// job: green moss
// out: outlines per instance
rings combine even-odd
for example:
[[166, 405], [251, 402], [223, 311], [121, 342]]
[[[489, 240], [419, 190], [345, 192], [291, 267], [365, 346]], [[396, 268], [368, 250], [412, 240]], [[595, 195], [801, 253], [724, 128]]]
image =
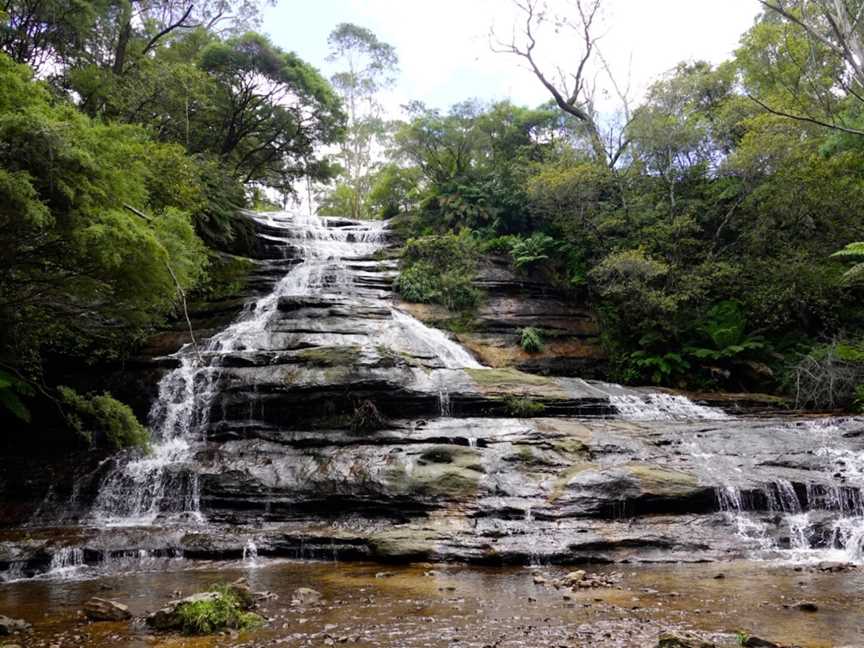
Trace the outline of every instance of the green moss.
[[521, 418], [527, 418], [540, 416], [544, 413], [546, 408], [544, 404], [530, 399], [522, 397], [509, 396], [504, 399], [505, 412], [510, 416]]
[[196, 635], [212, 634], [227, 629], [243, 630], [257, 627], [263, 623], [263, 618], [254, 613], [245, 611], [245, 605], [230, 586], [222, 585], [212, 588], [215, 596], [197, 601], [184, 603], [177, 608], [177, 613], [183, 634]]
[[465, 370], [476, 384], [483, 386], [491, 387], [516, 388], [525, 386], [534, 387], [548, 387], [558, 389], [558, 384], [546, 377], [521, 372], [513, 368], [481, 369], [469, 368]]
[[357, 364], [361, 358], [361, 351], [359, 347], [355, 346], [322, 346], [313, 348], [300, 350], [296, 353], [296, 357], [301, 360], [307, 365], [315, 367], [344, 367]]
[[569, 484], [571, 480], [582, 473], [592, 470], [596, 470], [598, 467], [596, 464], [588, 462], [580, 462], [572, 465], [563, 472], [553, 484], [548, 499], [549, 502], [554, 502], [561, 496]]

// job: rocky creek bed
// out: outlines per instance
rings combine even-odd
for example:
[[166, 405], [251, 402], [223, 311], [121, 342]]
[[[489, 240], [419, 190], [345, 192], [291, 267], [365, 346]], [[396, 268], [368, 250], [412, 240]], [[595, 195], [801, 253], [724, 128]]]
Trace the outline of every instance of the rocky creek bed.
[[[443, 646], [490, 647], [586, 646], [654, 648], [663, 632], [692, 632], [715, 646], [736, 646], [740, 638], [757, 636], [780, 645], [807, 648], [863, 645], [864, 571], [850, 567], [837, 572], [825, 566], [796, 566], [752, 561], [706, 564], [593, 566], [586, 571], [601, 584], [572, 590], [554, 585], [569, 569], [558, 567], [472, 567], [432, 563], [384, 568], [380, 564], [251, 560], [244, 562], [210, 562], [178, 568], [115, 574], [77, 580], [86, 573], [67, 574], [67, 580], [24, 581], [0, 586], [0, 614], [29, 620], [33, 630], [17, 637], [0, 638], [0, 646], [6, 643], [32, 647], [177, 647], [327, 646], [410, 647]], [[140, 619], [172, 598], [244, 576], [253, 589], [271, 592], [274, 596], [262, 602], [259, 612], [269, 620], [261, 629], [194, 638], [153, 633]], [[91, 596], [105, 597], [127, 604], [134, 618], [130, 621], [89, 623], [79, 611]], [[324, 597], [320, 605], [291, 603], [296, 588], [314, 588]]]

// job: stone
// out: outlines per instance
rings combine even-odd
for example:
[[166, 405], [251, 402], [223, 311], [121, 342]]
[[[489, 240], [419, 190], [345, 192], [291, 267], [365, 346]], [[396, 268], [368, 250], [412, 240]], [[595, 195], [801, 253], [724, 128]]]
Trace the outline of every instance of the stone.
[[178, 611], [181, 606], [188, 603], [195, 603], [203, 601], [216, 601], [221, 595], [217, 592], [202, 592], [178, 600], [172, 601], [164, 607], [146, 617], [146, 623], [154, 629], [165, 631], [179, 629], [182, 625], [182, 621], [179, 616]]
[[83, 609], [84, 615], [91, 621], [119, 621], [131, 619], [132, 615], [126, 605], [107, 599], [97, 597], [93, 597], [85, 602]]
[[571, 587], [576, 585], [580, 583], [585, 577], [587, 573], [583, 570], [578, 570], [567, 573], [562, 580], [564, 584]]
[[794, 605], [795, 609], [805, 612], [816, 612], [819, 610], [818, 605], [812, 602], [807, 601], [803, 601], [797, 603]]
[[0, 636], [8, 635], [25, 632], [31, 629], [31, 625], [25, 621], [20, 619], [15, 619], [5, 616], [0, 615]]
[[706, 641], [696, 635], [689, 633], [665, 632], [659, 636], [657, 648], [715, 648], [715, 644]]
[[292, 603], [303, 607], [319, 605], [323, 600], [321, 593], [316, 590], [309, 588], [302, 587], [296, 589], [293, 594]]
[[746, 648], [784, 648], [781, 645], [755, 636], [749, 636], [740, 644]]

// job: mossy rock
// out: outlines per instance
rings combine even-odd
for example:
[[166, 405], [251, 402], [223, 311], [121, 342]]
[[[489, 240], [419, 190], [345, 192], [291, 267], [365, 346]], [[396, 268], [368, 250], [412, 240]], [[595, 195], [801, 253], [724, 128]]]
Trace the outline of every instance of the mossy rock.
[[531, 396], [558, 399], [566, 399], [567, 395], [555, 381], [547, 377], [525, 373], [512, 368], [484, 369], [469, 368], [465, 370], [478, 387], [482, 393], [506, 396]]
[[302, 350], [295, 353], [295, 356], [303, 362], [312, 367], [343, 367], [358, 364], [361, 359], [362, 355], [361, 349], [356, 346], [321, 346]]
[[485, 471], [479, 451], [461, 446], [437, 445], [424, 450], [418, 457], [413, 466], [395, 466], [388, 469], [386, 478], [394, 491], [405, 495], [435, 498], [460, 499], [473, 496], [479, 488], [480, 482], [485, 475]]
[[560, 497], [575, 478], [587, 472], [599, 470], [599, 465], [591, 462], [579, 462], [571, 465], [559, 475], [553, 484], [547, 499], [550, 503], [554, 502]]
[[637, 480], [640, 488], [646, 494], [667, 497], [678, 497], [690, 495], [696, 491], [700, 490], [698, 479], [692, 474], [649, 464], [629, 464], [624, 468], [629, 475]]

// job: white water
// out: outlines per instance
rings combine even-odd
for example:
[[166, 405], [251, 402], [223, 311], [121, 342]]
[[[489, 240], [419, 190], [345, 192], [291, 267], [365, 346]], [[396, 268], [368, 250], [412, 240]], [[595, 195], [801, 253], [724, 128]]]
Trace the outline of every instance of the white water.
[[[791, 423], [790, 425], [813, 437], [815, 449], [812, 453], [824, 459], [824, 484], [807, 482], [801, 494], [789, 480], [777, 479], [747, 493], [732, 485], [718, 489], [717, 495], [719, 506], [740, 539], [757, 549], [763, 557], [798, 563], [809, 563], [825, 561], [864, 564], [864, 453], [837, 447], [844, 426], [855, 419], [826, 418]], [[845, 480], [837, 480], [835, 471], [842, 466]]]
[[614, 406], [621, 418], [637, 421], [676, 421], [699, 420], [725, 420], [730, 417], [718, 408], [713, 408], [699, 405], [684, 396], [658, 393], [640, 395], [632, 394], [609, 395], [610, 404]]

